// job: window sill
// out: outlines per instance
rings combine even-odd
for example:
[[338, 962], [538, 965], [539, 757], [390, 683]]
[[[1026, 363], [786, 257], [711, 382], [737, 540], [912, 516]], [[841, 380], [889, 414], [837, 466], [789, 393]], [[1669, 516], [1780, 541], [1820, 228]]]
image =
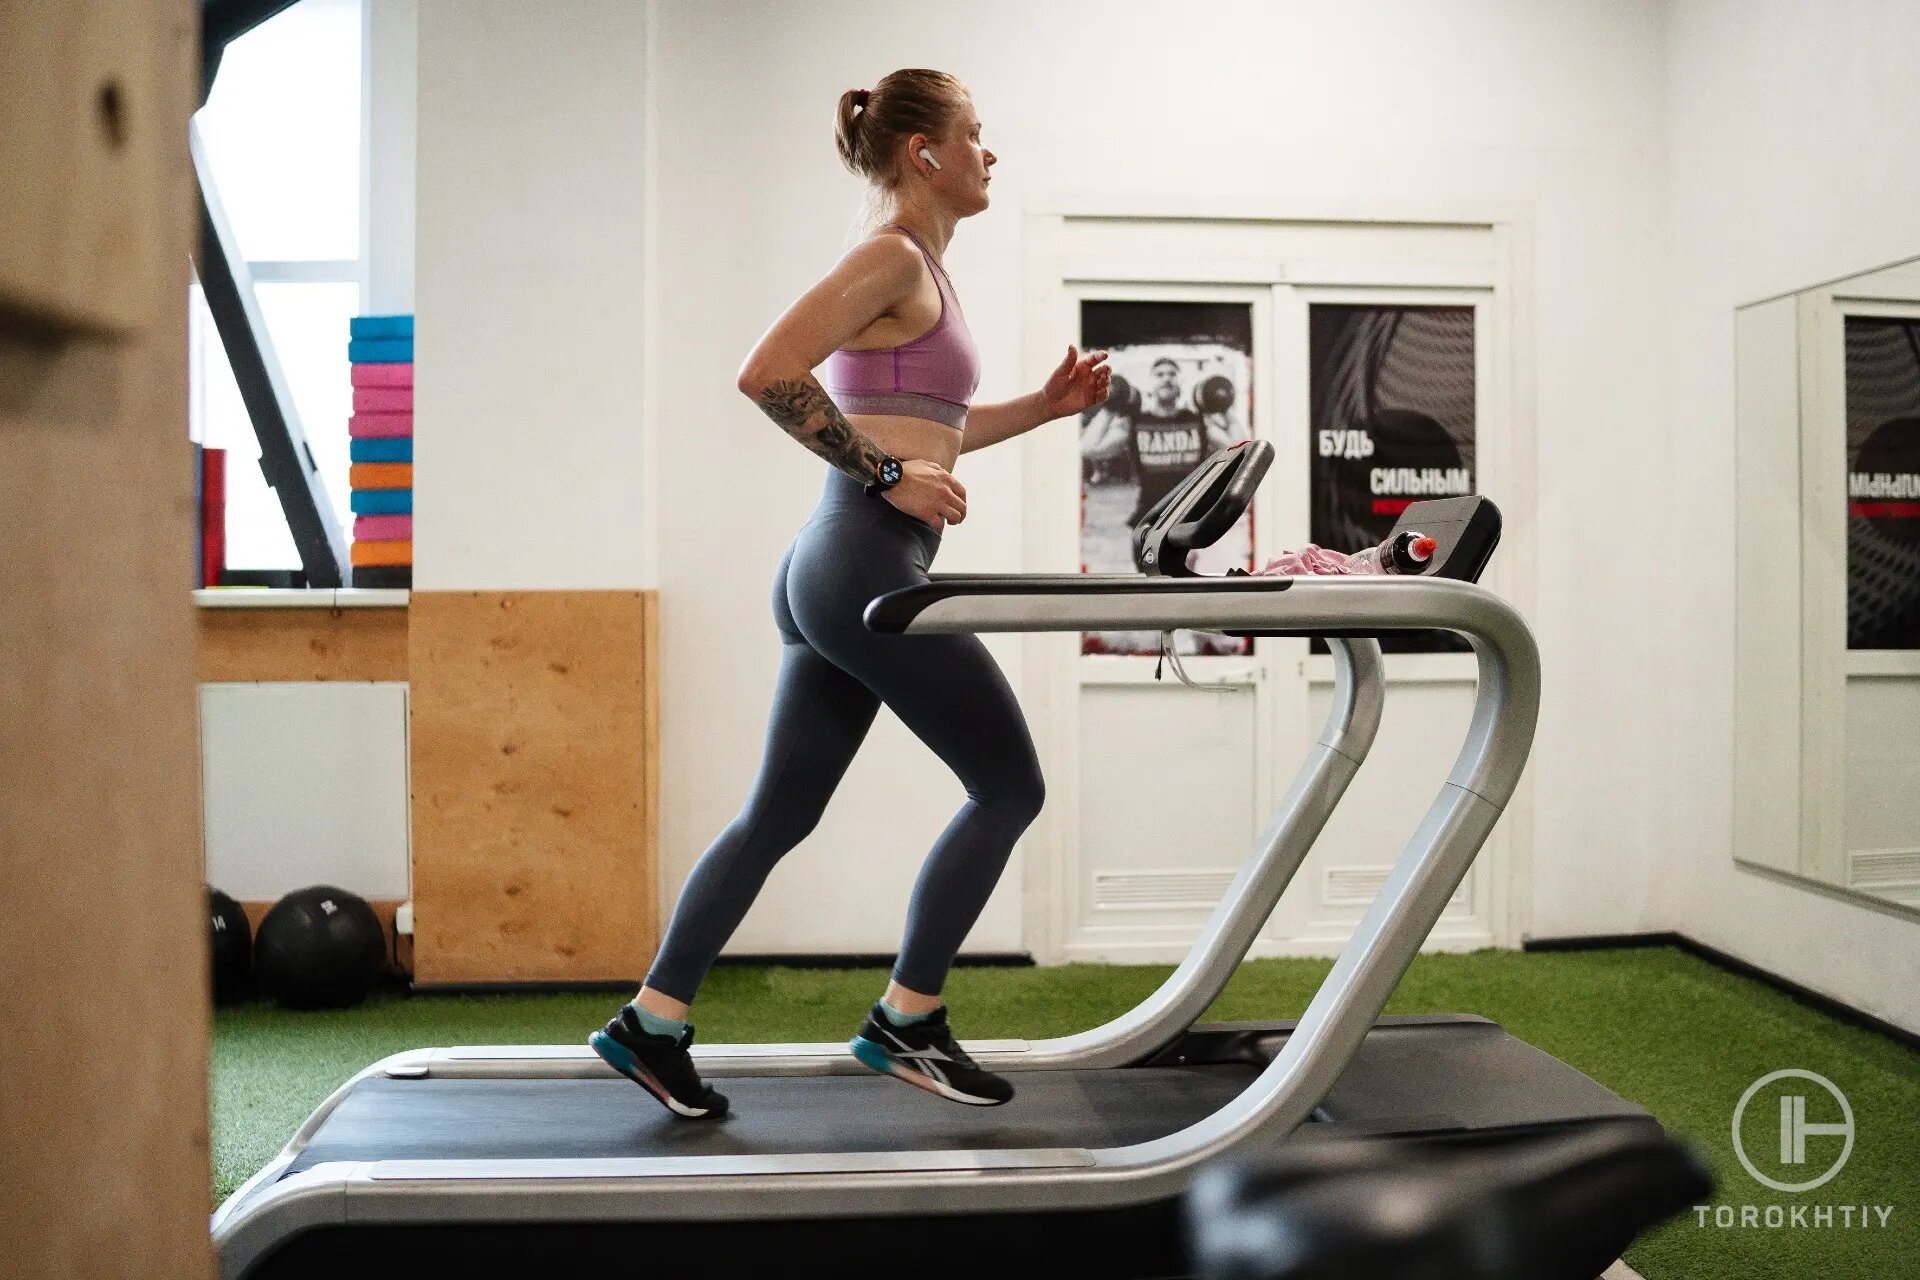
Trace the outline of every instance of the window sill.
[[289, 589], [246, 587], [195, 589], [192, 593], [196, 605], [202, 608], [239, 609], [288, 608], [338, 609], [355, 608], [407, 608], [411, 592], [405, 589]]

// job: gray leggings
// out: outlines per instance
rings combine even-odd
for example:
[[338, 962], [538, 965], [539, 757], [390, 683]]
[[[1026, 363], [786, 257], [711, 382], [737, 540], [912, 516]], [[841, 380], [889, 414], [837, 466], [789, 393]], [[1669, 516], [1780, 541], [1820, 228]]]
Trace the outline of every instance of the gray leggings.
[[1016, 841], [1043, 806], [1044, 785], [1026, 722], [1005, 677], [979, 639], [971, 634], [906, 636], [871, 633], [861, 618], [867, 602], [888, 591], [925, 582], [941, 536], [831, 469], [819, 506], [789, 548], [775, 576], [772, 604], [784, 649], [760, 770], [744, 808], [699, 859], [685, 885], [646, 985], [689, 1004], [719, 951], [740, 923], [777, 861], [813, 830], [883, 702], [959, 777], [968, 797], [925, 859], [910, 902], [905, 937], [892, 977], [916, 993], [939, 994], [959, 947], [984, 906]]

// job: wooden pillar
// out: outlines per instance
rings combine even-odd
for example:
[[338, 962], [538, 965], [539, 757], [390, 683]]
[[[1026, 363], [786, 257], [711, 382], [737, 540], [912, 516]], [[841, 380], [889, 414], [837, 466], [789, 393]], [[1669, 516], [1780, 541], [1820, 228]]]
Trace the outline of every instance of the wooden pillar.
[[0, 391], [0, 904], [0, 1183], [6, 1275], [49, 1277], [210, 1276], [207, 1060], [209, 1024], [196, 717], [192, 454], [187, 438], [186, 298], [193, 209], [185, 136], [198, 82], [198, 6], [189, 0], [25, 0], [0, 7]]

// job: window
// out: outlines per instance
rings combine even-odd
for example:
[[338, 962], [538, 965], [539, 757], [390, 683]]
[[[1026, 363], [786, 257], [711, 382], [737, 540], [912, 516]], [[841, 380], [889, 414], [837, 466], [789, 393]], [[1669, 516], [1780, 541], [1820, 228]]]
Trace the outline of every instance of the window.
[[[347, 347], [349, 318], [362, 312], [368, 277], [365, 182], [366, 18], [362, 0], [303, 0], [227, 46], [210, 100], [196, 117], [224, 207], [255, 281], [256, 294], [301, 423], [339, 523], [350, 526], [347, 421], [351, 408]], [[300, 562], [277, 497], [258, 470], [259, 448], [212, 320], [196, 284], [190, 304], [190, 432], [203, 445], [228, 449], [226, 564], [238, 569], [299, 567]]]

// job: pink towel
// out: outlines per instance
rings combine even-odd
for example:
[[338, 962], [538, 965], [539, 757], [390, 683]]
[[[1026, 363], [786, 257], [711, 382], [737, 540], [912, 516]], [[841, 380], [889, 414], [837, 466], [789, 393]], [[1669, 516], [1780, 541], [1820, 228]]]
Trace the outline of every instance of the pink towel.
[[411, 412], [413, 405], [413, 389], [409, 387], [356, 387], [353, 391], [353, 407], [355, 411], [372, 412]]
[[356, 387], [412, 387], [414, 366], [411, 362], [403, 363], [355, 363], [351, 365], [351, 386]]
[[[1263, 568], [1256, 571], [1254, 576], [1288, 576], [1341, 575], [1361, 571], [1350, 566], [1350, 562], [1359, 558], [1310, 543], [1298, 550], [1284, 551]], [[1192, 567], [1193, 553], [1189, 554], [1189, 567]]]
[[413, 533], [413, 517], [409, 515], [359, 515], [354, 521], [354, 540], [363, 542], [411, 540]]
[[356, 413], [349, 419], [349, 430], [350, 438], [412, 437], [413, 433], [413, 416], [410, 412], [366, 412]]

